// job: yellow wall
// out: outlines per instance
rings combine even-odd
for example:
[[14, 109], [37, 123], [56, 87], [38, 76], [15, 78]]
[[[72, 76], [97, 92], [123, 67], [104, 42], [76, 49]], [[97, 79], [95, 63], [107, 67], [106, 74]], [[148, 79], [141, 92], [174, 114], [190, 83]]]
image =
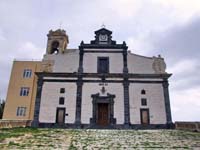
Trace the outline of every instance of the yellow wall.
[[[41, 70], [41, 62], [39, 61], [14, 61], [9, 84], [6, 101], [3, 117], [3, 119], [15, 120], [22, 119], [26, 119], [31, 120], [33, 119], [34, 111], [35, 100], [37, 87], [37, 78], [35, 74], [33, 73], [38, 72], [42, 71]], [[26, 107], [26, 115], [24, 116], [18, 116], [16, 115], [17, 109], [17, 107]], [[28, 96], [20, 96], [20, 93], [21, 87], [28, 87], [30, 88]], [[23, 78], [24, 69], [31, 69], [32, 71], [32, 76], [29, 78]]]

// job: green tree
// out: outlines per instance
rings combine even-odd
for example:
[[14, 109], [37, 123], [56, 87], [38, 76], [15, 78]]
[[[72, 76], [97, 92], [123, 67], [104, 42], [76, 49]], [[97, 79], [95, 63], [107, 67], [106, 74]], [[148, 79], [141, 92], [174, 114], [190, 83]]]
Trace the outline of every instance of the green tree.
[[3, 115], [4, 108], [5, 104], [5, 100], [1, 99], [0, 100], [0, 119], [2, 119]]

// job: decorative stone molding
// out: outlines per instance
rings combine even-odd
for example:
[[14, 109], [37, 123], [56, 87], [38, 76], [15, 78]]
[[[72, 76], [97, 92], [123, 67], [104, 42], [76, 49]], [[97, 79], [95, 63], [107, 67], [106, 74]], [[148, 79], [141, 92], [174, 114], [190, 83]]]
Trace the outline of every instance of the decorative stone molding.
[[45, 72], [53, 72], [53, 70], [54, 60], [43, 60], [42, 63], [42, 71]]
[[159, 55], [157, 56], [159, 57], [155, 57], [154, 55], [153, 60], [152, 68], [154, 69], [155, 73], [161, 74], [166, 73], [165, 69], [166, 71], [166, 65], [163, 58]]
[[93, 109], [93, 114], [91, 119], [90, 117], [90, 125], [95, 126], [93, 125], [97, 125], [97, 119], [98, 115], [97, 117], [98, 105], [100, 103], [105, 103], [109, 104], [109, 125], [113, 126], [114, 125], [116, 124], [116, 118], [114, 118], [114, 101], [115, 95], [114, 95], [107, 93], [107, 95], [105, 96], [100, 96], [100, 93], [95, 93], [97, 94], [92, 94], [91, 96], [93, 100], [92, 99]]

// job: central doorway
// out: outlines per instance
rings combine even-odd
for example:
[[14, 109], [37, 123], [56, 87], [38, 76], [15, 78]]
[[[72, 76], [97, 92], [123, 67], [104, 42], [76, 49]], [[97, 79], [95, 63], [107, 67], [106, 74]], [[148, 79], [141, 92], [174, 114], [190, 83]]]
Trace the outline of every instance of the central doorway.
[[106, 103], [98, 103], [98, 115], [96, 116], [98, 116], [97, 120], [97, 124], [103, 126], [107, 126], [109, 123], [109, 112], [108, 107], [109, 109], [108, 105], [110, 104]]
[[114, 118], [114, 101], [115, 95], [110, 95], [112, 94], [107, 93], [107, 95], [102, 96], [101, 97], [99, 93], [91, 95], [91, 96], [93, 100], [92, 101], [93, 108], [92, 109], [93, 113], [92, 114], [92, 118], [90, 118], [90, 126], [91, 124], [94, 128], [96, 126], [97, 128], [102, 127], [104, 128], [112, 126], [116, 124], [116, 118]]

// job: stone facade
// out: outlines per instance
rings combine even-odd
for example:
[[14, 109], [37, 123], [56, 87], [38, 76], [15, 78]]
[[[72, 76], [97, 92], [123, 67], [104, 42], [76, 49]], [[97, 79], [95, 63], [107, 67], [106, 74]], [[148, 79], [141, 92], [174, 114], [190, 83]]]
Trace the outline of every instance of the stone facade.
[[35, 95], [35, 111], [32, 123], [32, 126], [38, 127], [62, 127], [85, 128], [169, 128], [171, 125], [171, 115], [168, 86], [168, 78], [172, 75], [165, 72], [166, 66], [164, 60], [161, 56], [155, 57], [147, 57], [134, 54], [129, 51], [125, 42], [118, 44], [112, 40], [112, 32], [104, 28], [95, 32], [95, 39], [88, 43], [82, 41], [78, 49], [67, 49], [68, 37], [64, 30], [50, 31], [48, 35], [47, 50], [41, 64], [42, 72], [35, 72], [38, 78], [37, 85], [37, 92]]
[[[141, 56], [128, 52], [125, 42], [122, 44], [117, 44], [113, 41], [111, 36], [112, 32], [104, 28], [95, 32], [95, 40], [89, 44], [85, 44], [82, 42], [78, 49], [66, 49], [64, 52], [56, 54], [51, 54], [47, 53], [44, 57], [45, 62], [49, 60], [54, 62], [53, 68], [53, 72], [48, 74], [40, 74], [43, 78], [43, 86], [40, 101], [40, 108], [38, 125], [54, 126], [54, 125], [58, 124], [57, 119], [59, 116], [56, 112], [59, 107], [64, 108], [66, 113], [62, 125], [70, 127], [99, 127], [99, 120], [98, 120], [101, 103], [106, 106], [108, 119], [107, 126], [124, 128], [145, 127], [167, 127], [171, 122], [171, 116], [169, 100], [169, 94], [164, 85], [170, 75], [165, 72], [166, 66], [164, 59], [159, 56], [157, 57], [149, 57]], [[108, 66], [107, 72], [99, 73], [99, 59], [105, 59]], [[65, 88], [66, 92], [63, 97], [65, 98], [65, 104], [61, 106], [58, 103], [59, 97], [63, 95], [58, 92], [60, 88]], [[145, 124], [142, 123], [142, 119], [149, 119]], [[111, 94], [113, 97], [110, 102], [109, 98]], [[142, 104], [142, 99], [145, 99], [145, 104]], [[145, 94], [140, 93], [143, 90]]]

